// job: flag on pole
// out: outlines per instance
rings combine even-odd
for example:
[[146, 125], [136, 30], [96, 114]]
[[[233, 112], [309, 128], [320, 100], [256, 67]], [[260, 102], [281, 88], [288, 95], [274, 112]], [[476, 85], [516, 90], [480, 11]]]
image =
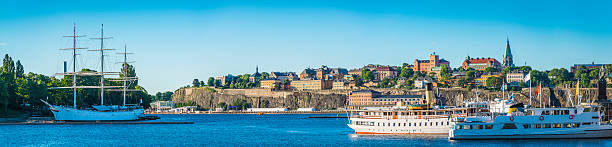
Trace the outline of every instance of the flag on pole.
[[524, 78], [523, 80], [525, 83], [531, 80], [531, 73], [529, 72]]
[[540, 95], [541, 93], [541, 83], [540, 83], [537, 88], [536, 93], [536, 95]]

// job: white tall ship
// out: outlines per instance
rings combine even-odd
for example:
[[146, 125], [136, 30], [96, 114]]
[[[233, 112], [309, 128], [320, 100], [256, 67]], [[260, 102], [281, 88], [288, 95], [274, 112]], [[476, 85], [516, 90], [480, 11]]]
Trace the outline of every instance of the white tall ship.
[[463, 120], [454, 125], [453, 129], [449, 131], [449, 139], [455, 140], [468, 139], [523, 139], [566, 138], [570, 139], [581, 138], [605, 138], [612, 137], [612, 125], [600, 122], [601, 114], [598, 106], [581, 106], [570, 108], [536, 108], [523, 110], [510, 108], [511, 112], [504, 116], [498, 116], [492, 121], [467, 120]]
[[[73, 39], [73, 47], [62, 49], [65, 50], [72, 50], [73, 54], [73, 72], [66, 72], [64, 67], [64, 72], [58, 75], [73, 75], [73, 85], [69, 87], [55, 87], [50, 89], [73, 89], [73, 107], [65, 106], [52, 105], [43, 100], [43, 102], [49, 106], [54, 116], [54, 120], [67, 121], [119, 121], [138, 120], [141, 115], [143, 115], [144, 110], [142, 107], [135, 105], [130, 105], [126, 104], [126, 91], [136, 91], [127, 89], [128, 86], [126, 82], [137, 80], [137, 77], [127, 77], [127, 72], [124, 68], [124, 76], [112, 81], [122, 81], [124, 86], [104, 86], [104, 75], [119, 75], [119, 72], [104, 72], [104, 51], [113, 49], [104, 48], [104, 39], [109, 39], [112, 37], [104, 37], [103, 26], [102, 24], [101, 38], [91, 38], [101, 40], [101, 44], [100, 49], [94, 49], [89, 51], [100, 51], [101, 68], [100, 72], [76, 72], [76, 50], [87, 49], [85, 48], [76, 48], [76, 38], [85, 36], [76, 36], [76, 27], [74, 27], [73, 34], [72, 36], [63, 36], [65, 37], [69, 37]], [[96, 89], [100, 89], [100, 105], [90, 106], [93, 108], [83, 109], [77, 109], [77, 89], [85, 89], [83, 88]], [[105, 87], [107, 91], [123, 91], [123, 106], [113, 105], [104, 105], [104, 97]], [[78, 86], [76, 83], [76, 76], [100, 76], [100, 86]], [[126, 60], [128, 52], [120, 53], [125, 56], [123, 64], [128, 65]], [[117, 88], [123, 88], [121, 89], [115, 89]]]

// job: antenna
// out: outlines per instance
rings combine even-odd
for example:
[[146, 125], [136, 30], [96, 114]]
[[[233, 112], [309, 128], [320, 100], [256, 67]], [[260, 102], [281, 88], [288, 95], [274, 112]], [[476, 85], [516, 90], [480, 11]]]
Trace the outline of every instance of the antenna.
[[[72, 83], [74, 88], [73, 89], [73, 108], [77, 109], [76, 100], [76, 90], [77, 92], [76, 84], [76, 50], [84, 49], [88, 49], [86, 48], [77, 48], [76, 45], [76, 38], [81, 37], [85, 37], [83, 36], [85, 35], [81, 36], [76, 35], [76, 23], [73, 23], [73, 32], [72, 36], [62, 36], [64, 37], [68, 37], [73, 39], [73, 44], [72, 48], [63, 48], [59, 50], [72, 50], [73, 52], [73, 73], [75, 73], [73, 76], [73, 80]], [[66, 74], [66, 72], [62, 73], [65, 74]]]
[[100, 51], [101, 66], [100, 77], [100, 101], [101, 101], [100, 105], [104, 105], [104, 51], [107, 50], [116, 50], [114, 49], [105, 49], [104, 46], [104, 39], [111, 39], [114, 37], [104, 37], [104, 32], [103, 28], [104, 26], [102, 23], [101, 28], [101, 37], [99, 38], [90, 38], [93, 39], [98, 39], [101, 41], [100, 48], [101, 49], [97, 49], [89, 50], [90, 51]]

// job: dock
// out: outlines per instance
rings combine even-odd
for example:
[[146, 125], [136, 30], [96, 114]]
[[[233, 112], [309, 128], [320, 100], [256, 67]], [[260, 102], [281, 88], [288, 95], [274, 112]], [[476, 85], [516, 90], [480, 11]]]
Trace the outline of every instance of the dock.
[[57, 121], [53, 120], [49, 117], [33, 117], [25, 121], [0, 122], [0, 125], [74, 125], [101, 124], [192, 124], [195, 122], [179, 121], [149, 121], [145, 120], [131, 121], [87, 121], [83, 122], [61, 121]]

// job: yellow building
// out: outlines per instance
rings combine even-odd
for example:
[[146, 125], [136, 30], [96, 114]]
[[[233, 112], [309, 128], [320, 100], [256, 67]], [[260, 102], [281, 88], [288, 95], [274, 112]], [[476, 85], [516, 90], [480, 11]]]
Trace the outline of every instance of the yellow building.
[[475, 79], [477, 85], [486, 86], [486, 80], [490, 77], [496, 77], [500, 78], [501, 76], [502, 75], [498, 75], [492, 74], [494, 75], [482, 75], [478, 78]]
[[260, 88], [269, 89], [276, 89], [274, 88], [278, 86], [276, 85], [280, 85], [281, 81], [280, 80], [272, 79], [267, 79], [269, 80], [264, 80], [260, 81]]
[[332, 87], [332, 81], [326, 80], [293, 80], [295, 81], [291, 81], [290, 85], [291, 89], [302, 90], [316, 90], [331, 89]]

